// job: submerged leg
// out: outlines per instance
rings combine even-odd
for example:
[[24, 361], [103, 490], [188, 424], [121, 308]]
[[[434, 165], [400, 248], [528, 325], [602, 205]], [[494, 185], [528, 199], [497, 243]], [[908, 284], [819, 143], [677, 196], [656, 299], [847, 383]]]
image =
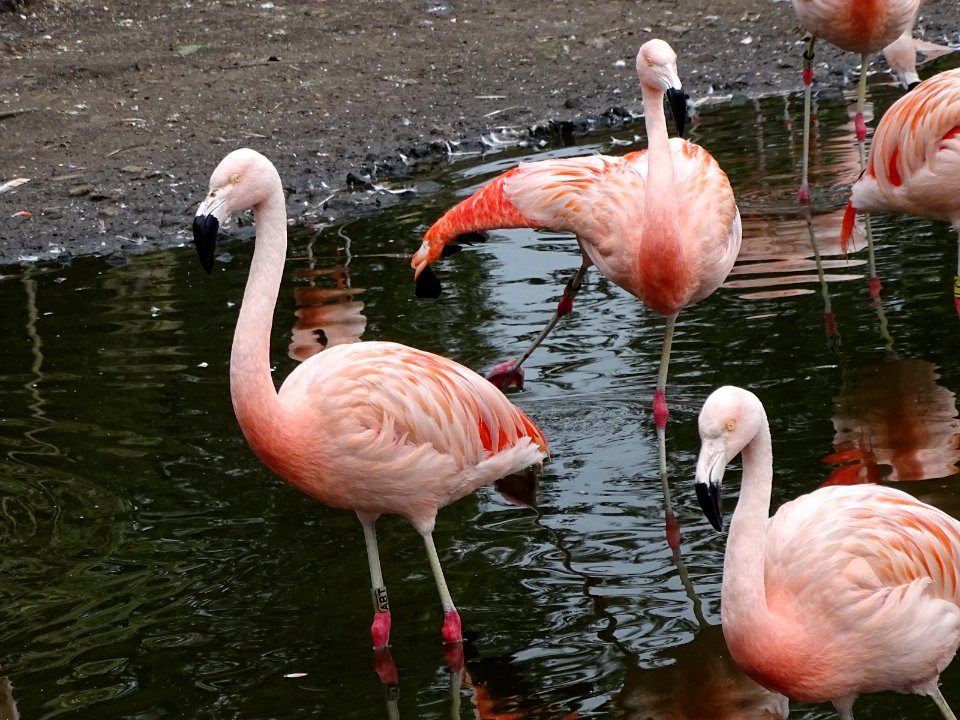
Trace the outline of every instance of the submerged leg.
[[812, 34], [807, 36], [807, 45], [803, 54], [803, 68], [802, 73], [804, 85], [804, 117], [803, 136], [802, 175], [801, 184], [797, 198], [800, 203], [809, 203], [811, 199], [808, 180], [810, 136], [812, 88], [814, 74], [813, 67], [815, 38]]
[[960, 227], [957, 227], [958, 237], [958, 247], [957, 249], [958, 255], [957, 273], [954, 280], [954, 296], [955, 304], [958, 315], [960, 315]]
[[665, 392], [672, 341], [677, 314], [667, 316], [657, 382], [653, 403], [653, 411], [656, 428], [658, 443], [659, 468], [664, 502], [668, 544], [675, 553], [679, 553], [679, 530], [673, 513], [669, 487], [666, 460], [666, 451], [665, 430], [669, 412], [665, 396]]
[[497, 364], [485, 377], [503, 391], [513, 385], [521, 389], [523, 385], [523, 376], [522, 365], [542, 342], [552, 330], [560, 318], [569, 313], [573, 307], [573, 302], [582, 285], [582, 281], [592, 263], [583, 255], [583, 261], [581, 266], [564, 288], [563, 295], [552, 318], [518, 359]]
[[375, 522], [378, 516], [357, 513], [363, 528], [368, 560], [371, 582], [371, 592], [374, 609], [374, 618], [371, 627], [371, 633], [374, 649], [381, 649], [388, 645], [391, 626], [391, 619], [387, 591], [384, 585], [379, 556], [375, 526]]
[[424, 542], [432, 572], [438, 589], [444, 614], [444, 622], [442, 632], [444, 642], [449, 644], [462, 642], [461, 620], [449, 592], [432, 537], [432, 533], [428, 532], [423, 535]]

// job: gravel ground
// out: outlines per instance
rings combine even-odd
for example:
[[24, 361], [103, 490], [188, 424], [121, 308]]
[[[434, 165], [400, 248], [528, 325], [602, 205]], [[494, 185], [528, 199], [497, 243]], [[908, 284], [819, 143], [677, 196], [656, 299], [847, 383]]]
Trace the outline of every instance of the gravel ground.
[[[4, 140], [0, 169], [0, 264], [89, 253], [120, 254], [178, 245], [188, 240], [190, 220], [213, 168], [229, 150], [246, 144], [265, 153], [276, 163], [289, 190], [289, 213], [294, 219], [365, 212], [377, 202], [366, 181], [386, 182], [444, 165], [451, 151], [485, 149], [492, 139], [569, 138], [593, 128], [619, 124], [641, 109], [633, 59], [642, 41], [662, 37], [678, 51], [681, 76], [692, 97], [737, 94], [756, 96], [801, 89], [799, 29], [788, 0], [606, 0], [590, 3], [561, 0], [357, 0], [191, 0], [167, 1], [0, 0], [0, 127]], [[960, 45], [960, 0], [928, 0], [915, 33], [931, 42]], [[849, 84], [859, 58], [820, 44], [816, 79], [821, 87]], [[336, 190], [337, 203], [323, 203]]]

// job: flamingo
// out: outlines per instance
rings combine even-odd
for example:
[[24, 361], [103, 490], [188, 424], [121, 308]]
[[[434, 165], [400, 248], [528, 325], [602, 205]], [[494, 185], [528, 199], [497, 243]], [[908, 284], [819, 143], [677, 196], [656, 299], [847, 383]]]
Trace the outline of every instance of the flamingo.
[[916, 45], [912, 33], [912, 25], [890, 44], [883, 48], [883, 54], [890, 70], [907, 90], [911, 90], [921, 81], [916, 66]]
[[904, 212], [937, 220], [948, 220], [958, 234], [958, 262], [954, 285], [955, 304], [960, 315], [960, 194], [957, 190], [960, 185], [960, 68], [942, 72], [924, 81], [894, 103], [883, 116], [875, 132], [867, 165], [859, 180], [853, 184], [842, 227], [841, 240], [844, 246], [852, 234], [856, 212]]
[[665, 428], [668, 416], [665, 392], [670, 351], [676, 317], [683, 308], [710, 295], [724, 281], [735, 260], [741, 244], [741, 220], [729, 180], [712, 156], [700, 146], [668, 135], [663, 104], [666, 93], [676, 118], [683, 118], [686, 104], [673, 50], [664, 40], [649, 40], [639, 50], [636, 63], [642, 94], [648, 149], [618, 157], [595, 155], [524, 163], [504, 173], [448, 211], [428, 230], [411, 262], [418, 280], [428, 265], [442, 256], [446, 245], [459, 236], [484, 230], [521, 227], [544, 228], [575, 233], [583, 261], [567, 287], [552, 319], [523, 355], [493, 380], [507, 384], [560, 317], [569, 312], [584, 275], [592, 263], [609, 279], [667, 318], [653, 408], [658, 440], [661, 479], [669, 528], [672, 519], [666, 473]]
[[814, 48], [818, 36], [843, 50], [860, 53], [861, 63], [855, 120], [855, 133], [859, 146], [861, 171], [865, 163], [866, 124], [864, 118], [867, 73], [870, 55], [883, 49], [911, 28], [922, 0], [793, 0], [793, 6], [797, 19], [808, 32], [803, 58], [804, 106], [804, 121], [802, 179], [797, 201], [805, 204], [811, 202], [808, 178], [810, 125]]
[[960, 643], [960, 522], [905, 493], [883, 485], [826, 486], [781, 506], [773, 517], [769, 517], [773, 472], [771, 434], [763, 406], [754, 393], [729, 385], [716, 390], [705, 402], [698, 421], [702, 444], [696, 470], [696, 490], [700, 505], [716, 530], [721, 528], [720, 488], [726, 464], [742, 452], [742, 484], [727, 540], [721, 594], [721, 621], [726, 642], [734, 660], [750, 677], [770, 690], [802, 702], [832, 702], [843, 720], [852, 720], [852, 705], [859, 694], [889, 690], [931, 696], [947, 720], [957, 720], [938, 689], [939, 675], [951, 661]]
[[211, 272], [218, 228], [230, 215], [252, 207], [257, 230], [255, 249], [234, 336], [230, 367], [231, 396], [238, 422], [251, 448], [268, 467], [298, 489], [331, 507], [355, 511], [361, 523], [366, 544], [375, 612], [370, 634], [376, 650], [388, 646], [391, 618], [378, 552], [375, 523], [380, 514], [390, 513], [404, 516], [422, 536], [444, 611], [443, 639], [449, 646], [462, 640], [461, 621], [446, 584], [432, 536], [438, 509], [502, 477], [539, 464], [548, 456], [547, 443], [539, 428], [484, 378], [450, 359], [391, 342], [360, 342], [333, 346], [298, 365], [277, 391], [271, 376], [269, 341], [273, 314], [283, 270], [287, 244], [285, 201], [280, 178], [273, 164], [259, 152], [244, 148], [229, 153], [212, 173], [208, 192], [193, 221], [193, 232], [201, 266]]

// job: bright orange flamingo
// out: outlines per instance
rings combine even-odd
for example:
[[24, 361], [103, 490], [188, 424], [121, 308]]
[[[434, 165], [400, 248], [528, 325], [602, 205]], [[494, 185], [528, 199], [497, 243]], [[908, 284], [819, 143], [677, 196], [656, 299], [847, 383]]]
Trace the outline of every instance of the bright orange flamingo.
[[702, 444], [696, 471], [696, 491], [702, 508], [716, 530], [721, 528], [720, 487], [726, 465], [742, 452], [742, 485], [727, 539], [721, 594], [721, 619], [725, 638], [733, 659], [754, 680], [773, 691], [803, 702], [832, 702], [844, 720], [852, 720], [852, 705], [859, 694], [890, 690], [931, 696], [947, 720], [957, 720], [938, 689], [939, 675], [953, 658], [960, 643], [960, 522], [905, 493], [885, 486], [863, 485], [825, 487], [787, 503], [769, 518], [773, 473], [771, 435], [764, 408], [755, 394], [729, 385], [715, 391], [704, 404], [698, 421]]
[[524, 163], [496, 178], [444, 214], [427, 232], [411, 263], [418, 279], [430, 263], [440, 258], [446, 245], [462, 235], [489, 229], [523, 227], [544, 228], [575, 233], [581, 250], [583, 263], [566, 288], [553, 319], [525, 353], [494, 380], [506, 385], [516, 378], [519, 367], [560, 318], [572, 309], [573, 299], [589, 266], [594, 263], [605, 276], [666, 317], [666, 328], [653, 403], [668, 524], [672, 522], [666, 471], [665, 430], [668, 414], [665, 391], [672, 338], [677, 314], [686, 306], [710, 295], [724, 281], [736, 258], [742, 241], [740, 216], [728, 178], [708, 152], [698, 145], [668, 135], [663, 103], [665, 93], [670, 99], [676, 116], [682, 119], [686, 103], [676, 68], [676, 54], [664, 40], [650, 40], [641, 47], [635, 62], [642, 90], [648, 149], [621, 157], [598, 155]]
[[841, 238], [844, 245], [852, 235], [855, 212], [903, 212], [938, 220], [948, 220], [958, 234], [958, 264], [954, 287], [955, 303], [960, 314], [960, 173], [960, 68], [940, 73], [926, 80], [894, 103], [883, 116], [875, 132], [866, 169], [851, 189], [851, 195], [844, 218]]
[[257, 229], [255, 249], [234, 336], [230, 367], [231, 394], [237, 419], [250, 446], [266, 465], [295, 487], [327, 505], [356, 512], [364, 529], [375, 610], [371, 633], [375, 649], [388, 645], [391, 618], [378, 555], [375, 522], [380, 514], [397, 514], [406, 518], [422, 536], [444, 610], [443, 638], [448, 644], [461, 642], [461, 621], [447, 589], [432, 536], [438, 509], [497, 479], [541, 462], [547, 457], [547, 444], [541, 431], [484, 378], [449, 359], [390, 342], [361, 342], [333, 346], [299, 364], [276, 391], [271, 374], [269, 336], [287, 249], [285, 200], [279, 175], [268, 159], [251, 149], [239, 149], [226, 156], [212, 174], [209, 191], [192, 224], [201, 266], [212, 271], [218, 227], [232, 214], [252, 207]]
[[864, 109], [869, 56], [894, 42], [902, 34], [911, 30], [921, 0], [793, 0], [794, 11], [800, 23], [809, 33], [803, 57], [803, 80], [805, 88], [802, 179], [797, 199], [804, 204], [811, 201], [808, 178], [811, 94], [814, 75], [813, 70], [814, 48], [817, 36], [844, 50], [861, 54], [861, 64], [855, 121], [855, 133], [859, 144], [862, 170], [866, 156], [865, 144], [866, 136]]

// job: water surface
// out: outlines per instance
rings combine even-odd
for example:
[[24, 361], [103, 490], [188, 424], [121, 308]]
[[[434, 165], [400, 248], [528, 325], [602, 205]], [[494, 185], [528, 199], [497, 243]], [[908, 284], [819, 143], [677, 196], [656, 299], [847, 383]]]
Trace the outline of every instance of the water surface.
[[[252, 247], [230, 242], [211, 278], [201, 271], [191, 248], [131, 257], [121, 265], [94, 258], [5, 269], [0, 285], [0, 399], [0, 668], [23, 718], [192, 718], [707, 717], [771, 717], [771, 699], [731, 666], [717, 626], [724, 536], [710, 530], [692, 492], [699, 406], [712, 388], [729, 382], [755, 389], [770, 410], [777, 466], [775, 504], [829, 482], [891, 481], [954, 514], [960, 513], [957, 321], [950, 294], [957, 239], [947, 225], [901, 215], [874, 218], [883, 301], [876, 308], [868, 295], [862, 252], [839, 254], [839, 218], [858, 167], [845, 99], [821, 97], [814, 156], [812, 226], [823, 263], [819, 274], [806, 221], [793, 201], [799, 174], [801, 104], [796, 96], [703, 106], [692, 137], [712, 151], [731, 178], [744, 217], [744, 249], [725, 287], [680, 315], [670, 371], [668, 457], [681, 536], [686, 585], [665, 541], [651, 409], [663, 320], [593, 271], [572, 312], [528, 364], [527, 389], [513, 398], [544, 430], [553, 448], [532, 509], [487, 488], [440, 512], [435, 538], [469, 638], [465, 672], [450, 674], [440, 642], [441, 613], [421, 544], [413, 529], [394, 517], [380, 520], [381, 548], [394, 614], [393, 651], [400, 688], [381, 686], [369, 646], [369, 583], [360, 527], [353, 515], [323, 507], [282, 483], [251, 456], [233, 420], [227, 377], [230, 341]], [[435, 302], [415, 299], [408, 259], [423, 229], [450, 204], [517, 160], [544, 156], [521, 150], [458, 164], [441, 178], [445, 191], [345, 225], [292, 231], [289, 263], [277, 310], [272, 344], [277, 380], [324, 345], [361, 338], [394, 340], [444, 354], [480, 371], [518, 352], [547, 320], [579, 258], [570, 235], [503, 231], [435, 266], [446, 292]], [[935, 717], [929, 699], [888, 693], [859, 700], [858, 717]], [[595, 136], [577, 148], [546, 148], [547, 155], [627, 151], [642, 146], [642, 124]], [[793, 717], [834, 717], [832, 707], [793, 704]], [[960, 704], [960, 669], [944, 674], [944, 696]], [[879, 112], [897, 96], [894, 90], [874, 82], [870, 94]]]

